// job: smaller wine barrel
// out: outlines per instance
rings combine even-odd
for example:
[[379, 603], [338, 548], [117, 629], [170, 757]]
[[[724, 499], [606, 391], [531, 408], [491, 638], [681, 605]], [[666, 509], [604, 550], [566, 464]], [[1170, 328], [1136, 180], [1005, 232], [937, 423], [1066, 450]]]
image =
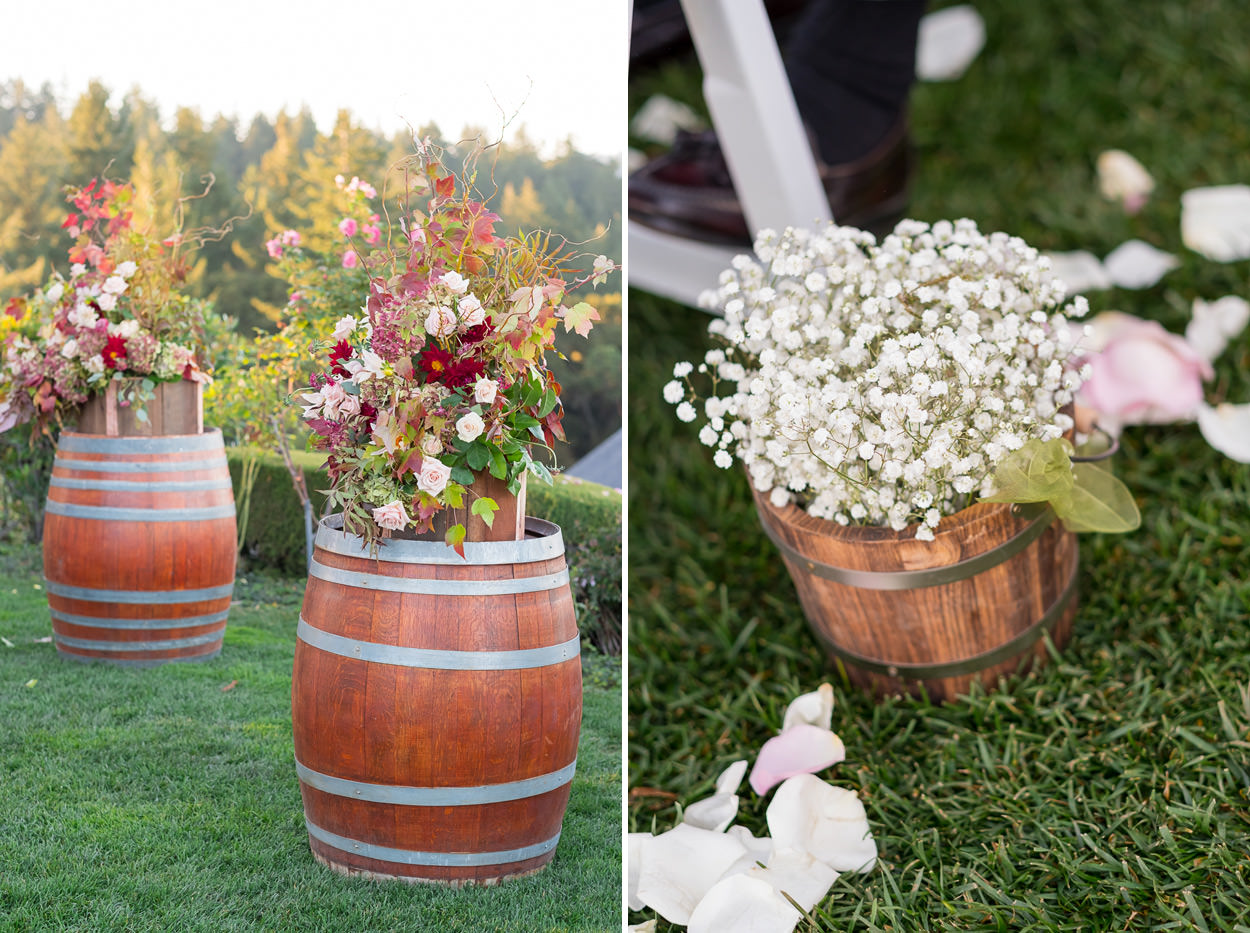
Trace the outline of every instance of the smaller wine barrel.
[[579, 638], [559, 527], [530, 517], [524, 540], [466, 542], [464, 559], [442, 541], [389, 540], [372, 556], [359, 537], [341, 532], [341, 516], [330, 516], [319, 525], [298, 631], [291, 692], [295, 756], [311, 849], [317, 860], [344, 874], [454, 885], [488, 884], [537, 872], [553, 858], [574, 775], [581, 714], [581, 680]]
[[947, 701], [965, 693], [976, 679], [988, 686], [1031, 661], [1042, 662], [1046, 657], [1043, 632], [1060, 648], [1068, 640], [1077, 605], [1078, 547], [1075, 534], [1064, 530], [1048, 507], [979, 503], [941, 520], [933, 542], [915, 540], [915, 527], [899, 532], [884, 527], [844, 526], [812, 516], [794, 505], [777, 508], [766, 494], [752, 490], [764, 530], [780, 550], [811, 628], [832, 658], [842, 663], [851, 681], [878, 694], [925, 691], [934, 699]]
[[64, 432], [59, 439], [46, 505], [43, 544], [45, 582], [57, 651], [66, 658], [140, 667], [209, 658], [220, 653], [233, 588], [236, 554], [235, 508], [221, 433], [215, 429], [199, 434], [146, 437], [120, 437]]

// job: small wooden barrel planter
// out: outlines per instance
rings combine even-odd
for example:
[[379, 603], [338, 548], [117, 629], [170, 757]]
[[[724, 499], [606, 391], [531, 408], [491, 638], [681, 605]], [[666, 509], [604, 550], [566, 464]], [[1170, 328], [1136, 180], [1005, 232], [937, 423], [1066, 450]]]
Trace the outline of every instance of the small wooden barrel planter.
[[464, 559], [441, 541], [389, 540], [372, 558], [359, 537], [342, 533], [340, 515], [321, 521], [298, 630], [292, 692], [295, 755], [311, 848], [316, 859], [343, 874], [455, 885], [492, 883], [537, 872], [553, 858], [574, 774], [581, 713], [580, 644], [559, 527], [527, 518], [524, 540], [467, 542]]
[[[69, 659], [138, 666], [207, 659], [220, 653], [233, 586], [236, 551], [235, 508], [221, 434], [218, 430], [145, 436], [125, 435], [128, 413], [105, 415], [106, 397], [84, 415], [83, 423], [111, 427], [115, 433], [63, 432], [60, 438], [47, 497], [43, 542], [44, 573], [57, 651]], [[199, 386], [191, 382], [158, 385], [158, 399], [148, 411], [198, 412]], [[198, 416], [161, 418], [165, 428], [198, 427]], [[153, 428], [130, 421], [129, 429]]]
[[780, 549], [811, 628], [832, 657], [841, 661], [852, 681], [879, 694], [917, 691], [921, 684], [932, 698], [946, 701], [966, 693], [975, 679], [988, 686], [1029, 659], [1045, 660], [1044, 631], [1058, 647], [1067, 642], [1077, 605], [1078, 547], [1075, 534], [1064, 530], [1048, 507], [980, 503], [942, 520], [931, 543], [914, 540], [914, 531], [895, 532], [887, 528], [845, 526], [813, 517], [794, 505], [776, 508], [764, 493], [753, 492], [765, 532]]

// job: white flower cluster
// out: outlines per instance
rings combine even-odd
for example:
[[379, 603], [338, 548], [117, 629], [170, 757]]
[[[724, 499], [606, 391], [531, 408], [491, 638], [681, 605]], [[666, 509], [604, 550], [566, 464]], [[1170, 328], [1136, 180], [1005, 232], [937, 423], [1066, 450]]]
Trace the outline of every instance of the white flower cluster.
[[[1071, 402], [1082, 377], [1067, 364], [1084, 330], [1067, 319], [1087, 313], [1087, 303], [1079, 296], [1064, 308], [1065, 287], [1050, 272], [1049, 260], [1018, 238], [1001, 233], [983, 235], [971, 220], [933, 224], [905, 220], [878, 245], [870, 234], [848, 227], [760, 232], [753, 257], [739, 256], [704, 302], [724, 312], [708, 329], [728, 346], [710, 351], [697, 369], [713, 378], [712, 396], [703, 401], [702, 443], [715, 449], [714, 463], [727, 469], [735, 456], [747, 466], [754, 485], [778, 507], [797, 500], [812, 515], [838, 522], [887, 526], [899, 531], [918, 522], [916, 537], [930, 541], [941, 518], [992, 492], [989, 476], [997, 462], [1031, 438], [1052, 439], [1071, 429], [1073, 420], [1060, 409]], [[696, 420], [690, 363], [679, 363], [663, 392], [683, 422]]]

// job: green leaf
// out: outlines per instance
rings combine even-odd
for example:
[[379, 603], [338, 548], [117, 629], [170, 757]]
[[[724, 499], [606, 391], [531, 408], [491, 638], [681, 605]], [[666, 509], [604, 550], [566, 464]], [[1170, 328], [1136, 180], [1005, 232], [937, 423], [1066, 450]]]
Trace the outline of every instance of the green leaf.
[[149, 419], [146, 409], [142, 408], [137, 408], [134, 412], [135, 420], [141, 423], [147, 423]]
[[992, 475], [996, 493], [981, 500], [988, 502], [1004, 502], [1017, 503], [1051, 501], [1068, 493], [1073, 488], [1074, 478], [1070, 459], [1072, 448], [1071, 443], [1061, 437], [1050, 441], [1031, 440], [999, 462]]
[[497, 479], [504, 479], [507, 474], [507, 463], [503, 453], [498, 447], [492, 447], [490, 451], [491, 457], [490, 471], [491, 475]]
[[475, 442], [466, 450], [466, 462], [470, 469], [475, 471], [479, 471], [485, 468], [491, 460], [491, 454], [489, 448], [484, 444], [479, 442]]
[[1087, 531], [1117, 533], [1132, 531], [1140, 526], [1140, 513], [1129, 489], [1106, 468], [1094, 463], [1078, 463], [1073, 466], [1075, 484], [1067, 495], [1050, 502], [1068, 530], [1076, 532]]
[[480, 517], [486, 524], [488, 528], [493, 527], [494, 513], [500, 508], [494, 499], [487, 497], [480, 497], [476, 499], [471, 507], [471, 514]]
[[559, 400], [558, 396], [553, 389], [548, 388], [541, 401], [537, 414], [540, 419], [546, 417], [555, 407]]
[[548, 468], [540, 462], [531, 460], [528, 465], [529, 471], [548, 485], [553, 485], [553, 478]]
[[471, 485], [474, 479], [471, 469], [463, 464], [460, 464], [453, 467], [450, 477], [452, 481], [465, 485]]
[[466, 535], [466, 529], [464, 525], [459, 523], [448, 528], [445, 537], [446, 543], [450, 546], [463, 558], [465, 558], [464, 546], [464, 542]]
[[448, 505], [453, 508], [459, 508], [463, 507], [464, 495], [465, 490], [463, 485], [457, 482], [449, 482], [445, 489], [444, 496]]

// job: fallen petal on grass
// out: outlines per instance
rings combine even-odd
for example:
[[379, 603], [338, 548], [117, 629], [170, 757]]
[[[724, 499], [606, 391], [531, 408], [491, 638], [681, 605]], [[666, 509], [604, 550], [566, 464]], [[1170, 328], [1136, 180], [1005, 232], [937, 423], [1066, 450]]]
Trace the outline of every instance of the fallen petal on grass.
[[782, 732], [802, 723], [806, 723], [828, 730], [832, 728], [832, 714], [834, 703], [833, 690], [830, 684], [824, 683], [815, 691], [799, 696], [789, 704], [783, 719]]
[[805, 912], [809, 911], [824, 898], [840, 873], [830, 866], [811, 857], [809, 853], [792, 849], [776, 849], [764, 868], [756, 867], [747, 875], [765, 881], [778, 892], [789, 896]]
[[1079, 251], [1046, 253], [1047, 257], [1051, 260], [1053, 273], [1067, 286], [1068, 293], [1077, 294], [1090, 290], [1111, 288], [1112, 283], [1101, 261], [1089, 251]]
[[845, 748], [840, 738], [828, 729], [806, 723], [801, 723], [768, 740], [761, 749], [750, 776], [750, 784], [757, 794], [763, 795], [774, 786], [788, 778], [821, 770], [845, 759]]
[[1135, 289], [1147, 288], [1155, 284], [1169, 271], [1181, 265], [1178, 258], [1141, 240], [1129, 240], [1118, 247], [1105, 257], [1103, 265], [1111, 282], [1121, 287]]
[[1250, 463], [1250, 404], [1237, 405], [1224, 403], [1216, 406], [1202, 405], [1197, 410], [1196, 417], [1202, 435], [1210, 445], [1230, 458], [1239, 462]]
[[1210, 303], [1197, 298], [1192, 304], [1192, 318], [1185, 330], [1185, 339], [1195, 351], [1209, 361], [1213, 361], [1224, 351], [1229, 341], [1239, 335], [1250, 321], [1250, 302], [1237, 296], [1226, 296]]
[[787, 779], [777, 791], [765, 815], [776, 847], [801, 850], [838, 871], [870, 871], [875, 865], [877, 849], [869, 828], [865, 810], [856, 792], [829, 784], [809, 774], [803, 774]]
[[946, 81], [960, 78], [985, 46], [986, 32], [984, 21], [973, 6], [965, 4], [944, 9], [924, 16], [921, 21], [917, 35], [916, 77], [923, 81]]
[[721, 881], [710, 889], [691, 914], [688, 929], [691, 933], [792, 933], [801, 918], [801, 914], [767, 882], [755, 878], [735, 876]]
[[1114, 149], [1101, 152], [1096, 161], [1100, 192], [1107, 200], [1120, 201], [1126, 213], [1135, 214], [1144, 206], [1155, 185], [1154, 179], [1141, 163], [1130, 154], [1122, 150]]
[[725, 872], [745, 851], [742, 843], [732, 836], [681, 823], [673, 829], [658, 835], [644, 837], [641, 841], [639, 856], [639, 873], [636, 893], [638, 900], [673, 924], [688, 924], [694, 909]]
[[1250, 258], [1250, 185], [1227, 185], [1193, 189], [1184, 192], [1181, 197], [1182, 206], [1181, 223], [1182, 240], [1187, 247], [1214, 261], [1229, 262]]

